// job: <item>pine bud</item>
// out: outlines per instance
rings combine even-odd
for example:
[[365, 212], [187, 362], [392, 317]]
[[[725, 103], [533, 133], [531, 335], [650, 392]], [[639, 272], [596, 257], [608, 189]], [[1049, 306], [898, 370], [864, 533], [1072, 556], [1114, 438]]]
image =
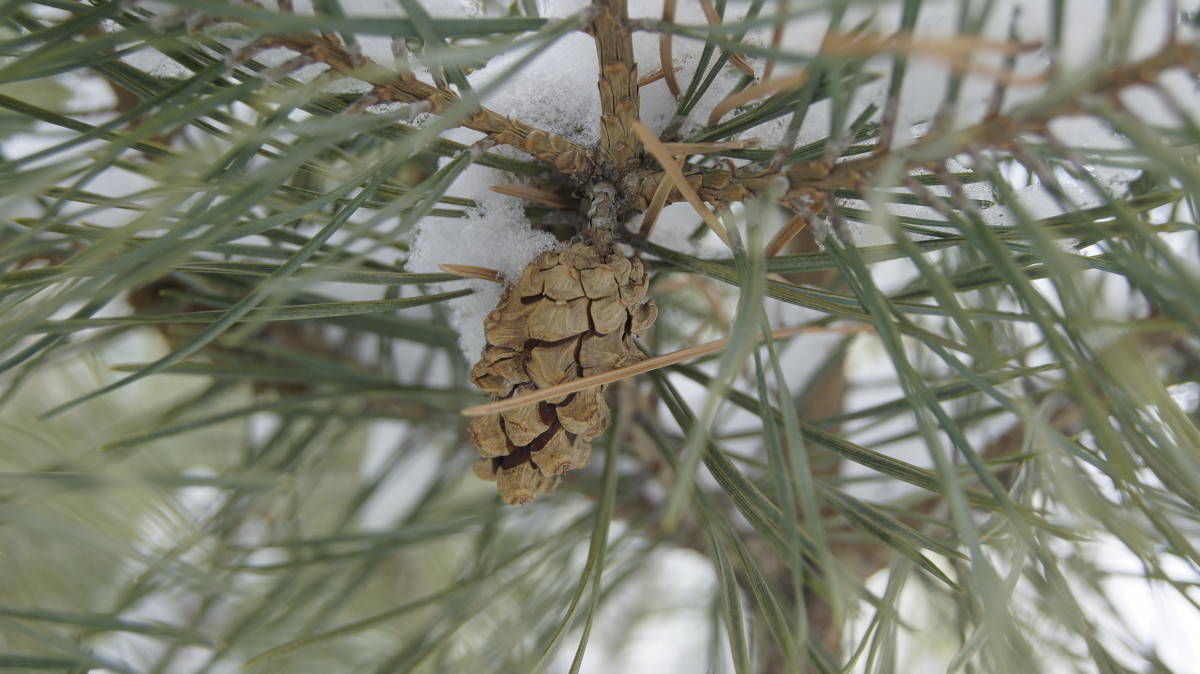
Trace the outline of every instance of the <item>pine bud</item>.
[[[648, 280], [640, 260], [626, 258], [615, 245], [575, 241], [561, 251], [545, 253], [526, 267], [519, 280], [504, 291], [500, 301], [484, 322], [487, 343], [471, 374], [473, 383], [499, 400], [621, 367], [644, 358], [631, 339], [648, 329], [658, 315], [653, 300], [644, 299]], [[602, 396], [604, 385], [473, 420], [469, 430], [481, 457], [475, 464], [475, 473], [484, 480], [497, 481], [499, 493], [508, 504], [530, 503], [538, 493], [552, 493], [563, 473], [589, 464], [592, 439], [602, 434], [610, 424], [610, 411]]]

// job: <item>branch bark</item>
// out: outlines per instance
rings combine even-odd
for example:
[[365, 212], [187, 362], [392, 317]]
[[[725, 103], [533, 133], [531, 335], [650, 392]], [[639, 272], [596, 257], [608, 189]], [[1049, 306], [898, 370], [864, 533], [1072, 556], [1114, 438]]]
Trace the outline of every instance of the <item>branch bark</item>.
[[641, 143], [634, 132], [632, 124], [639, 119], [640, 103], [636, 62], [633, 55], [631, 30], [628, 25], [627, 0], [601, 0], [593, 5], [597, 13], [590, 31], [596, 44], [600, 69], [599, 90], [602, 109], [601, 120], [601, 152], [604, 159], [612, 163], [619, 172], [637, 168], [641, 155]]
[[[798, 163], [781, 173], [767, 171], [745, 175], [726, 170], [684, 170], [685, 177], [705, 203], [743, 202], [767, 191], [777, 180], [787, 180], [788, 188], [784, 202], [818, 198], [835, 190], [862, 188], [878, 171], [899, 161], [906, 172], [928, 166], [938, 167], [948, 157], [981, 148], [1003, 149], [1014, 146], [1024, 134], [1039, 133], [1056, 117], [1087, 113], [1087, 101], [1109, 101], [1131, 85], [1152, 83], [1164, 72], [1173, 68], [1200, 69], [1200, 43], [1173, 43], [1146, 59], [1110, 69], [1046, 104], [988, 118], [970, 127], [931, 134], [909, 147], [830, 165], [822, 160]], [[601, 163], [617, 170], [606, 178], [627, 191], [629, 207], [645, 211], [662, 182], [670, 179], [663, 170], [641, 167], [642, 145], [632, 127], [639, 115], [639, 93], [625, 0], [598, 0], [590, 31], [596, 41], [601, 71], [599, 86], [602, 104], [600, 152], [483, 107], [462, 121], [462, 126], [487, 134], [498, 143], [513, 146], [567, 174], [584, 180], [595, 179]], [[355, 56], [333, 35], [306, 34], [263, 39], [254, 45], [257, 50], [284, 46], [314, 63], [324, 63], [337, 74], [371, 83], [374, 88], [368, 95], [373, 102], [423, 103], [431, 113], [440, 113], [461, 101], [457, 93], [420, 81], [411, 73], [394, 73]], [[667, 203], [683, 199], [674, 190]]]
[[[371, 103], [422, 103], [433, 114], [442, 113], [461, 101], [460, 95], [449, 89], [442, 89], [421, 81], [411, 72], [395, 73], [354, 55], [333, 35], [302, 34], [290, 36], [266, 38], [255, 43], [252, 48], [257, 51], [274, 47], [281, 47], [297, 53], [311, 63], [322, 63], [339, 76], [357, 79], [371, 84], [373, 88], [366, 96]], [[498, 143], [513, 146], [551, 165], [562, 173], [590, 173], [596, 165], [596, 152], [562, 137], [498, 113], [485, 107], [481, 107], [462, 122], [461, 126], [486, 134]]]

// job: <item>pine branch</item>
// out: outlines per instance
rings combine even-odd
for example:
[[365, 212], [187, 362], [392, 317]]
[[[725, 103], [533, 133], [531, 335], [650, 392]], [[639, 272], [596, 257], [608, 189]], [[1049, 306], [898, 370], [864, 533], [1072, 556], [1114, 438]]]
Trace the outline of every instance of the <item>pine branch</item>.
[[[1115, 103], [1119, 94], [1132, 86], [1154, 84], [1163, 73], [1178, 68], [1193, 71], [1200, 67], [1200, 44], [1174, 43], [1153, 55], [1134, 63], [1115, 67], [1089, 78], [1083, 85], [1062, 93], [1049, 103], [1037, 103], [1006, 115], [997, 115], [967, 128], [937, 132], [904, 149], [881, 152], [831, 165], [823, 160], [797, 163], [784, 173], [788, 183], [785, 202], [802, 202], [807, 198], [818, 198], [843, 189], [857, 189], [868, 185], [875, 174], [899, 160], [906, 171], [940, 165], [947, 159], [967, 151], [1012, 150], [1024, 135], [1043, 133], [1050, 122], [1056, 118], [1086, 113], [1097, 107]], [[734, 172], [685, 170], [685, 176], [703, 200], [712, 203], [728, 203], [748, 200], [767, 192], [779, 176], [770, 172], [741, 176]], [[645, 171], [639, 177], [634, 203], [639, 210], [647, 208], [661, 182], [668, 179], [664, 171]], [[668, 204], [683, 200], [676, 192], [667, 198]]]
[[627, 0], [602, 0], [592, 6], [596, 14], [590, 30], [597, 47], [600, 71], [599, 91], [602, 109], [601, 120], [601, 151], [606, 160], [611, 162], [621, 172], [634, 168], [640, 159], [641, 144], [633, 129], [633, 123], [639, 119], [638, 67], [633, 57], [632, 30], [628, 23]]
[[[404, 103], [418, 105], [418, 110], [438, 114], [442, 113], [460, 103], [460, 96], [448, 88], [440, 88], [421, 81], [411, 72], [396, 73], [390, 72], [361, 55], [350, 51], [337, 36], [328, 33], [323, 35], [305, 34], [263, 38], [251, 44], [238, 55], [238, 60], [246, 59], [256, 52], [275, 47], [282, 47], [297, 53], [300, 60], [290, 65], [289, 69], [297, 69], [309, 64], [322, 63], [339, 76], [358, 79], [372, 85], [372, 90], [363, 96], [355, 106], [358, 110], [381, 103]], [[480, 107], [459, 124], [464, 127], [487, 134], [490, 141], [515, 147], [567, 174], [591, 171], [596, 163], [593, 151], [559, 136], [497, 113], [485, 107]]]
[[[969, 150], [1008, 149], [1025, 134], [1041, 132], [1053, 118], [1086, 112], [1085, 100], [1109, 100], [1132, 85], [1153, 83], [1166, 69], [1195, 67], [1200, 61], [1200, 46], [1174, 42], [1158, 53], [1133, 64], [1115, 67], [1048, 105], [1041, 104], [1005, 115], [995, 115], [969, 128], [936, 132], [904, 150], [889, 150], [831, 165], [826, 159], [797, 163], [782, 174], [789, 183], [784, 203], [822, 203], [826, 196], [839, 190], [857, 189], [869, 184], [875, 173], [899, 159], [908, 170], [939, 164], [945, 159]], [[597, 4], [591, 29], [601, 63], [601, 155], [618, 167], [621, 185], [632, 185], [630, 205], [637, 210], [647, 210], [662, 182], [671, 180], [665, 171], [637, 168], [642, 146], [632, 125], [638, 118], [637, 68], [632, 57], [631, 29], [623, 0], [607, 0]], [[340, 76], [358, 78], [374, 86], [355, 107], [388, 102], [416, 104], [430, 113], [442, 113], [461, 101], [455, 92], [419, 81], [411, 72], [392, 74], [348, 50], [337, 36], [305, 34], [264, 38], [254, 43], [239, 59], [264, 48], [283, 47], [299, 54], [303, 64], [323, 63]], [[587, 183], [598, 167], [596, 153], [561, 137], [482, 107], [461, 122], [462, 126], [487, 134], [491, 141], [516, 147]], [[689, 169], [683, 173], [704, 202], [717, 204], [747, 201], [767, 192], [781, 173]], [[913, 40], [896, 40], [854, 41], [854, 50], [891, 49], [900, 42], [910, 50], [918, 49]], [[672, 190], [665, 203], [680, 201], [684, 195]]]

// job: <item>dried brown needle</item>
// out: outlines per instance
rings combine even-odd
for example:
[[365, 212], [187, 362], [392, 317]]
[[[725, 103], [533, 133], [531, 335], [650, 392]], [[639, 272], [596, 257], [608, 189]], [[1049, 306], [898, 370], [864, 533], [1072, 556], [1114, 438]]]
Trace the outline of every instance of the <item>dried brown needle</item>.
[[668, 178], [723, 242], [732, 248], [731, 242], [724, 226], [710, 209], [703, 202], [693, 187], [689, 184], [676, 161], [664, 144], [640, 121], [634, 121], [631, 126], [642, 142], [646, 149], [658, 162]]
[[[676, 99], [681, 98], [682, 92], [676, 77], [672, 51], [672, 33], [666, 31], [660, 36], [659, 51], [662, 71], [670, 93]], [[667, 22], [673, 22], [675, 17], [676, 0], [664, 0], [662, 21]]]
[[[513, 397], [470, 407], [461, 411], [464, 416], [478, 417], [510, 410], [588, 389], [596, 386], [609, 384], [626, 378], [720, 351], [728, 344], [728, 338], [717, 340], [685, 348], [671, 353], [658, 356], [602, 373]], [[874, 332], [870, 326], [840, 326], [836, 327], [814, 326], [794, 326], [771, 331], [772, 339], [781, 339], [799, 334], [810, 333], [855, 333]]]
[[[728, 56], [730, 64], [748, 76], [752, 78], [756, 76], [752, 68], [741, 55], [723, 48], [722, 53]], [[722, 25], [722, 20], [712, 3], [711, 0], [701, 0], [701, 6], [710, 25], [714, 26], [718, 26]]]
[[704, 142], [700, 143], [670, 143], [664, 142], [663, 146], [673, 155], [685, 155], [706, 154], [728, 150], [739, 150], [754, 147], [758, 144], [759, 140], [755, 138], [738, 141]]
[[746, 88], [727, 97], [714, 107], [707, 121], [707, 125], [711, 127], [718, 123], [723, 116], [734, 109], [755, 100], [772, 95], [780, 91], [794, 89], [803, 85], [807, 80], [808, 76], [805, 71], [770, 81], [765, 81]]
[[576, 210], [580, 206], [578, 201], [550, 191], [540, 189], [525, 185], [511, 184], [490, 185], [489, 189], [497, 193], [520, 198], [551, 208], [567, 210]]
[[765, 257], [773, 257], [778, 255], [789, 242], [804, 229], [807, 224], [807, 219], [799, 214], [795, 214], [772, 239], [765, 248]]
[[641, 88], [665, 78], [665, 72], [661, 69], [656, 69], [647, 75], [642, 77], [638, 81], [638, 87]]
[[[643, 220], [638, 235], [644, 240], [648, 240], [659, 215], [674, 187], [674, 183], [670, 180], [662, 180], [658, 185], [648, 207], [643, 213]], [[676, 167], [681, 173], [685, 158], [681, 156], [674, 160]]]
[[483, 267], [468, 265], [446, 264], [439, 264], [438, 267], [447, 273], [467, 278], [473, 278], [500, 283], [504, 280], [500, 271]]

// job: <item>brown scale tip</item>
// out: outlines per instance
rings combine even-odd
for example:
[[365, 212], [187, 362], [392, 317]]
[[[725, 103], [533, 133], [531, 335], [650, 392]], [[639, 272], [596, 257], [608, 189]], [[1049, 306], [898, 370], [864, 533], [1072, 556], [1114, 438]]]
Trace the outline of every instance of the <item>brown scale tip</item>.
[[517, 506], [531, 503], [536, 499], [536, 494], [530, 490], [522, 490], [517, 493], [511, 493], [504, 499], [508, 504]]

